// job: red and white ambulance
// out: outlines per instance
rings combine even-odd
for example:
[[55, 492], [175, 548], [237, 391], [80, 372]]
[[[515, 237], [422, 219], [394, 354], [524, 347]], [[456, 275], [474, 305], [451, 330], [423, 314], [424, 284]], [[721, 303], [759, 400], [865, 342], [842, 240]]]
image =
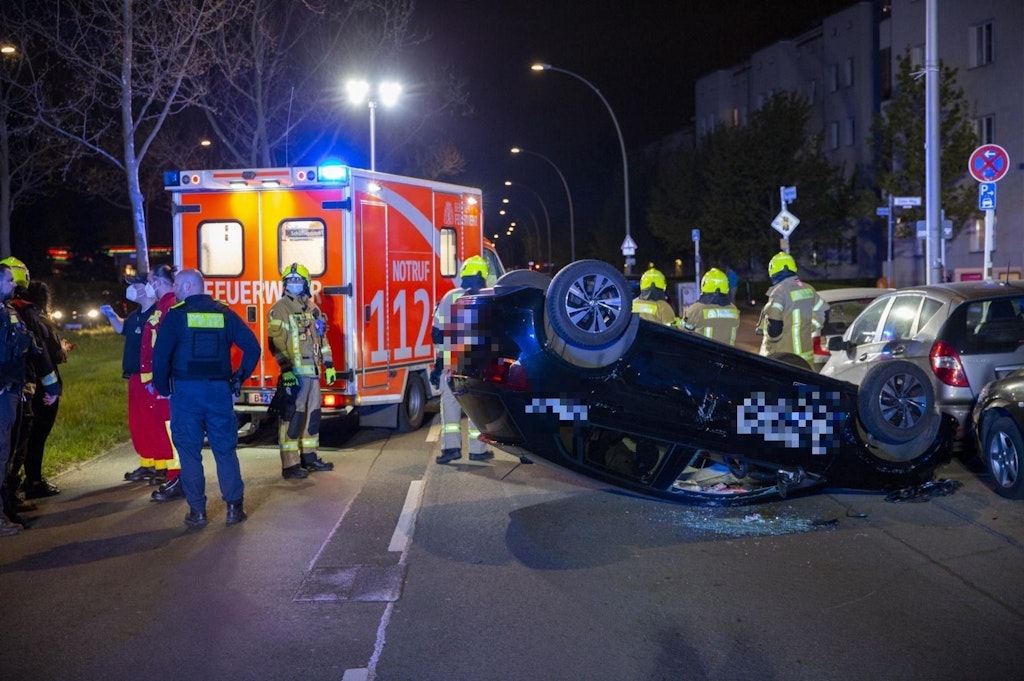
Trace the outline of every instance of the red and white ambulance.
[[244, 382], [236, 410], [248, 414], [258, 425], [275, 391], [279, 370], [266, 345], [268, 310], [282, 296], [281, 268], [296, 261], [310, 269], [313, 296], [326, 317], [338, 379], [333, 386], [323, 386], [323, 415], [356, 409], [362, 425], [412, 430], [421, 424], [427, 399], [436, 394], [427, 380], [435, 355], [431, 339], [432, 314], [438, 300], [458, 283], [459, 266], [468, 256], [481, 255], [488, 261], [493, 279], [502, 273], [501, 263], [483, 235], [481, 190], [335, 165], [267, 169], [174, 171], [165, 172], [165, 188], [171, 192], [174, 260], [178, 268], [195, 268], [204, 274], [207, 293], [231, 306], [264, 342], [264, 352], [253, 376]]

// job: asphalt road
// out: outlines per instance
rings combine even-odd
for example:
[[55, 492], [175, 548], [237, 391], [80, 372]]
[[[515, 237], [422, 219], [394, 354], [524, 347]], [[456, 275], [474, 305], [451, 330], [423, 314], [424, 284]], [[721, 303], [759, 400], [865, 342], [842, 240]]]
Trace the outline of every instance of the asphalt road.
[[499, 453], [492, 462], [435, 466], [437, 427], [400, 435], [337, 421], [325, 428], [323, 455], [338, 467], [302, 481], [281, 480], [276, 449], [268, 443], [241, 449], [249, 521], [226, 528], [211, 463], [207, 463], [211, 525], [198, 532], [183, 527], [184, 503], [150, 503], [148, 487], [120, 480], [136, 463], [124, 446], [56, 479], [65, 493], [39, 502], [32, 529], [0, 542], [0, 679], [147, 679], [520, 680], [551, 679], [1010, 679], [1024, 676], [1024, 504], [1002, 500], [974, 473], [956, 461], [939, 472], [964, 484], [955, 494], [917, 503], [889, 503], [881, 494], [831, 493], [741, 509], [698, 509], [637, 498]]

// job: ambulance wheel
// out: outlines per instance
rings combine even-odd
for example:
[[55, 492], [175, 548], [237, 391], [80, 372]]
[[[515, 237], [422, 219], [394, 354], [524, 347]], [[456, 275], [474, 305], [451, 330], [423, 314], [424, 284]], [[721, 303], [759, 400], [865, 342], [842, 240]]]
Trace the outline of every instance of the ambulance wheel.
[[545, 301], [546, 318], [553, 332], [568, 344], [587, 349], [610, 345], [621, 337], [627, 330], [632, 319], [632, 297], [626, 277], [608, 263], [596, 260], [581, 260], [570, 264], [556, 274], [548, 288]]
[[398, 406], [398, 432], [408, 432], [418, 429], [423, 423], [427, 398], [426, 391], [422, 378], [419, 374], [410, 374], [402, 402]]

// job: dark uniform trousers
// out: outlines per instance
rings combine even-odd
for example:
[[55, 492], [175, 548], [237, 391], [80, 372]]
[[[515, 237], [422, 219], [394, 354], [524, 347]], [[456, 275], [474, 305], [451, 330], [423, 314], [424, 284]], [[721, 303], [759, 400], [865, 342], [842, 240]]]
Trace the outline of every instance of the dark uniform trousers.
[[230, 384], [227, 380], [193, 380], [174, 378], [174, 392], [170, 395], [171, 421], [171, 436], [179, 456], [181, 467], [180, 480], [189, 505], [192, 509], [204, 509], [206, 504], [205, 479], [202, 461], [204, 438], [208, 438], [214, 456], [222, 499], [229, 504], [243, 499], [244, 485], [236, 452], [237, 442], [237, 427]]

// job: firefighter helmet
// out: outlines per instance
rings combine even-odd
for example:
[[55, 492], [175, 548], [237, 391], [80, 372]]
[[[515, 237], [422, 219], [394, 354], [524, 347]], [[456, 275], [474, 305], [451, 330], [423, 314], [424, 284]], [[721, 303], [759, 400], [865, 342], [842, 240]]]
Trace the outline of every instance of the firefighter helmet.
[[787, 268], [793, 274], [797, 274], [797, 268], [794, 258], [789, 254], [784, 252], [780, 252], [772, 257], [768, 265], [768, 270], [769, 276], [773, 277]]
[[308, 268], [297, 262], [293, 262], [282, 270], [281, 274], [282, 280], [284, 280], [290, 277], [301, 277], [307, 287], [311, 286], [311, 280]]
[[29, 275], [29, 271], [26, 265], [19, 259], [12, 256], [0, 260], [0, 264], [6, 265], [11, 269], [14, 282], [16, 286], [27, 287], [30, 279]]
[[474, 275], [478, 275], [486, 279], [488, 275], [488, 266], [483, 257], [476, 255], [470, 257], [465, 260], [461, 268], [460, 277], [465, 277]]
[[722, 270], [715, 268], [711, 268], [703, 276], [701, 280], [700, 289], [702, 293], [718, 293], [727, 294], [729, 291], [729, 284], [727, 275]]
[[653, 286], [663, 291], [667, 290], [667, 284], [664, 274], [659, 270], [655, 268], [650, 268], [642, 274], [640, 281], [640, 287], [641, 291], [645, 290]]

